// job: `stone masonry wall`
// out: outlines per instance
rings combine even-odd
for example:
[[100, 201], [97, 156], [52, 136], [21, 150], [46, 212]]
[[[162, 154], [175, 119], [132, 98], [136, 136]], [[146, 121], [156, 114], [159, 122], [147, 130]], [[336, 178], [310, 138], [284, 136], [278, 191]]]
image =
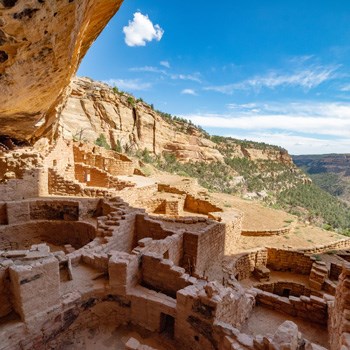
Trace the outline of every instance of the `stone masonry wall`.
[[151, 238], [147, 238], [143, 240], [143, 247], [137, 247], [136, 249], [143, 254], [145, 254], [149, 252], [157, 254], [166, 258], [173, 262], [175, 265], [180, 266], [183, 264], [183, 234], [184, 233], [180, 232], [169, 236], [162, 240], [152, 240]]
[[350, 306], [349, 302], [350, 298], [350, 263], [345, 263], [343, 267], [342, 273], [340, 276], [338, 285], [336, 289], [335, 300], [330, 317], [329, 321], [330, 345], [332, 350], [346, 350], [350, 349], [350, 322], [349, 318], [350, 312]]
[[244, 293], [243, 289], [237, 284], [234, 293], [231, 288], [226, 288], [215, 282], [210, 282], [202, 286], [194, 285], [181, 290], [177, 293], [177, 301], [175, 331], [175, 337], [180, 343], [179, 349], [204, 350], [214, 350], [219, 349], [218, 339], [216, 336], [215, 324], [228, 321], [234, 327], [239, 327], [249, 315], [252, 310], [254, 302], [254, 296]]
[[13, 292], [14, 299], [13, 300], [14, 308], [24, 321], [32, 317], [36, 316], [42, 312], [46, 312], [55, 307], [59, 304], [59, 285], [60, 281], [59, 276], [59, 264], [57, 259], [53, 257], [48, 257], [41, 261], [36, 262], [29, 265], [11, 265], [9, 269], [10, 273], [11, 285]]
[[84, 188], [84, 186], [73, 180], [68, 180], [63, 177], [57, 173], [54, 169], [49, 169], [49, 181], [48, 179], [49, 187], [49, 194], [53, 195], [81, 197], [104, 197], [108, 198], [113, 195], [107, 190], [102, 188], [93, 188], [95, 187]]
[[283, 281], [279, 281], [277, 282], [267, 283], [256, 285], [255, 287], [267, 292], [275, 294], [281, 296], [283, 296], [283, 294], [286, 289], [289, 290], [291, 296], [299, 297], [303, 295], [309, 297], [311, 293], [311, 290], [304, 285], [300, 283]]
[[184, 255], [183, 262], [184, 266], [189, 273], [193, 273], [211, 279], [220, 278], [220, 273], [216, 274], [221, 270], [221, 262], [224, 254], [225, 240], [225, 225], [223, 224], [212, 222], [214, 223], [205, 230], [194, 232], [190, 232], [188, 229], [184, 234]]
[[257, 294], [256, 299], [258, 305], [262, 305], [274, 310], [285, 313], [292, 316], [297, 317], [308, 320], [309, 322], [313, 322], [318, 323], [322, 325], [327, 325], [328, 317], [328, 310], [327, 301], [323, 299], [313, 295], [309, 297], [304, 296], [296, 297], [295, 296], [283, 297], [264, 291], [256, 289]]
[[214, 205], [210, 202], [209, 201], [196, 198], [191, 195], [187, 195], [185, 201], [185, 210], [196, 213], [202, 214], [206, 214], [206, 215], [211, 212], [218, 212], [222, 211], [222, 209]]
[[141, 239], [149, 237], [155, 240], [160, 240], [164, 239], [168, 236], [173, 235], [175, 232], [171, 230], [164, 228], [160, 222], [154, 219], [148, 217], [144, 215], [137, 215], [136, 222], [136, 229], [137, 241]]
[[313, 254], [321, 253], [332, 250], [347, 250], [350, 246], [350, 238], [345, 238], [335, 242], [327, 244], [315, 246], [311, 248], [304, 249], [302, 250], [304, 253]]
[[0, 318], [5, 316], [9, 314], [13, 310], [13, 306], [12, 305], [11, 300], [13, 297], [10, 288], [8, 267], [5, 261], [4, 263], [0, 264]]
[[249, 278], [254, 270], [255, 267], [260, 266], [266, 266], [268, 253], [266, 249], [257, 249], [257, 250], [232, 256], [226, 258], [225, 263], [225, 269], [229, 274], [233, 274], [238, 281]]
[[0, 183], [0, 197], [2, 201], [10, 201], [37, 197], [43, 194], [47, 194], [47, 190], [44, 185], [47, 174], [43, 168], [37, 168], [25, 171], [21, 179], [10, 179], [3, 183]]
[[8, 223], [7, 212], [7, 204], [4, 202], [0, 202], [0, 225], [6, 225]]
[[113, 176], [124, 175], [133, 175], [135, 166], [133, 162], [129, 158], [122, 154], [117, 153], [114, 151], [110, 151], [98, 146], [87, 144], [74, 144], [74, 157], [76, 163], [81, 163], [87, 166], [94, 167], [107, 172]]
[[76, 249], [78, 249], [87, 244], [95, 238], [96, 234], [95, 227], [89, 223], [76, 221], [43, 220], [9, 225], [0, 226], [0, 249], [28, 249], [33, 243], [33, 239], [37, 244], [42, 240], [51, 244], [62, 246], [68, 243]]
[[141, 270], [142, 276], [142, 285], [150, 289], [161, 292], [171, 297], [176, 298], [177, 291], [186, 287], [196, 282], [194, 278], [185, 273], [184, 269], [175, 265], [171, 260], [163, 259], [162, 256], [152, 253], [142, 254], [142, 266]]
[[268, 254], [267, 267], [273, 270], [278, 271], [287, 271], [301, 274], [305, 275], [309, 275], [311, 271], [312, 265], [315, 259], [311, 258], [310, 256], [306, 255], [302, 252], [293, 251], [287, 250], [283, 250], [275, 248], [268, 248]]
[[45, 157], [44, 164], [46, 169], [53, 168], [60, 174], [65, 174], [68, 167], [72, 167], [74, 164], [73, 145], [72, 141], [67, 141], [62, 138], [58, 138], [55, 144], [51, 148], [49, 152]]

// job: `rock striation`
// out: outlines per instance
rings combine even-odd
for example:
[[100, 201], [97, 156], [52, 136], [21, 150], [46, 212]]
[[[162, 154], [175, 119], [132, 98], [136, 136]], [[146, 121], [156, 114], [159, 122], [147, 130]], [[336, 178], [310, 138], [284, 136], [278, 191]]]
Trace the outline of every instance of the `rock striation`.
[[208, 139], [204, 138], [201, 132], [193, 126], [183, 131], [181, 123], [170, 123], [163, 118], [147, 104], [141, 101], [136, 101], [129, 95], [125, 93], [115, 93], [109, 85], [93, 81], [87, 78], [74, 78], [71, 84], [71, 93], [67, 100], [66, 104], [59, 115], [56, 127], [56, 134], [62, 134], [66, 139], [76, 138], [93, 142], [103, 133], [113, 149], [119, 143], [123, 148], [127, 147], [136, 150], [142, 150], [146, 148], [151, 152], [156, 154], [169, 153], [174, 153], [179, 161], [223, 161], [223, 155], [215, 148], [216, 144]]
[[62, 1], [28, 0], [0, 0], [0, 129], [2, 134], [16, 138], [28, 140], [41, 130], [47, 128], [55, 118], [55, 109], [64, 101], [65, 91], [80, 62], [91, 45], [110, 19], [120, 7], [122, 0], [70, 0]]
[[226, 138], [222, 144], [215, 143], [211, 140], [199, 129], [193, 125], [186, 125], [179, 121], [170, 121], [164, 118], [148, 104], [140, 100], [136, 100], [128, 94], [115, 91], [107, 85], [87, 78], [73, 78], [71, 84], [71, 92], [65, 105], [59, 115], [53, 131], [55, 139], [60, 133], [67, 139], [73, 138], [93, 142], [103, 133], [113, 149], [118, 143], [124, 148], [132, 147], [134, 151], [147, 149], [155, 154], [173, 153], [178, 160], [183, 162], [192, 161], [219, 161], [223, 162], [225, 156], [231, 157], [246, 158], [253, 161], [274, 161], [294, 168], [292, 160], [287, 152], [277, 147], [270, 146], [260, 149], [254, 147], [254, 143], [242, 144]]

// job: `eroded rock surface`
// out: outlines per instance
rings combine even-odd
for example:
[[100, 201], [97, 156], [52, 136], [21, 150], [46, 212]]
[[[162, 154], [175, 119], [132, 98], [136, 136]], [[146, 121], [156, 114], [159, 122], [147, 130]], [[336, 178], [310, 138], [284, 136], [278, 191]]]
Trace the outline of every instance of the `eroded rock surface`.
[[73, 0], [59, 1], [37, 0], [0, 0], [0, 129], [2, 134], [22, 139], [31, 139], [41, 123], [45, 129], [55, 117], [54, 111], [64, 99], [64, 91], [89, 47], [121, 5], [122, 0]]
[[138, 149], [142, 150], [146, 148], [151, 152], [158, 154], [165, 152], [173, 153], [180, 161], [223, 161], [223, 156], [216, 148], [216, 144], [203, 136], [195, 127], [188, 128], [184, 133], [181, 123], [170, 123], [166, 121], [147, 104], [142, 102], [137, 102], [130, 96], [126, 94], [115, 93], [108, 85], [85, 78], [74, 78], [71, 84], [72, 91], [59, 118], [56, 133], [61, 134], [66, 138], [75, 138], [93, 142], [103, 133], [111, 147], [115, 148], [118, 140], [123, 147], [131, 147], [134, 151]]

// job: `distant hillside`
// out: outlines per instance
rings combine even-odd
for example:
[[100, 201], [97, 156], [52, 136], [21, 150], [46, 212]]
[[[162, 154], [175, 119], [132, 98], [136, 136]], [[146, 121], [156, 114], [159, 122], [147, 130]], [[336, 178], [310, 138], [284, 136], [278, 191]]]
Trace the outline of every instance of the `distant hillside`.
[[329, 193], [349, 203], [350, 203], [350, 154], [328, 154], [324, 155], [307, 155], [293, 156], [293, 161], [309, 175], [315, 184]]
[[140, 168], [145, 174], [153, 169], [146, 164], [164, 171], [197, 178], [201, 185], [212, 191], [236, 194], [248, 199], [262, 200], [268, 205], [276, 206], [298, 215], [305, 220], [327, 228], [331, 227], [347, 234], [350, 228], [350, 210], [338, 200], [314, 185], [308, 176], [296, 166], [287, 151], [280, 147], [256, 142], [225, 137], [208, 135], [200, 126], [194, 125], [191, 121], [157, 110], [153, 105], [117, 88], [86, 78], [74, 78], [71, 83], [69, 96], [66, 103], [59, 112], [56, 125], [52, 129], [47, 131], [47, 136], [56, 137], [61, 134], [66, 138], [95, 143], [118, 152], [123, 152], [140, 159]]
[[212, 190], [229, 193], [246, 194], [257, 197], [259, 191], [262, 196], [273, 195], [302, 183], [310, 182], [306, 175], [296, 167], [287, 151], [280, 147], [256, 142], [209, 135], [200, 126], [196, 126], [189, 120], [157, 110], [154, 106], [119, 89], [87, 78], [74, 78], [71, 83], [71, 92], [65, 105], [60, 112], [56, 129], [51, 132], [55, 135], [62, 134], [66, 138], [103, 143], [112, 149], [141, 157], [146, 163], [151, 162], [160, 169], [194, 177], [198, 177], [201, 184]]

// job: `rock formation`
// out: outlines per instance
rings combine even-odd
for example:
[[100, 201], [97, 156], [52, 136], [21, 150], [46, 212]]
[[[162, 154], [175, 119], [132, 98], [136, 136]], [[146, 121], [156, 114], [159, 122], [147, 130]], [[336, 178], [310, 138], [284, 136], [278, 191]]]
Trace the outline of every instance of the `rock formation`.
[[56, 1], [34, 0], [0, 0], [0, 129], [2, 134], [21, 139], [31, 139], [39, 127], [46, 128], [55, 116], [55, 110], [64, 99], [64, 92], [83, 57], [92, 43], [121, 5], [122, 0], [76, 0]]
[[181, 129], [182, 123], [170, 123], [166, 121], [147, 104], [142, 102], [136, 102], [133, 97], [124, 93], [116, 93], [106, 84], [95, 82], [86, 78], [74, 78], [71, 84], [71, 93], [58, 119], [58, 134], [62, 133], [65, 138], [70, 138], [74, 137], [93, 142], [98, 138], [101, 133], [105, 135], [108, 142], [114, 149], [117, 144], [134, 148], [134, 150], [147, 148], [151, 152], [158, 154], [165, 152], [174, 153], [178, 159], [185, 161], [190, 159], [194, 161], [223, 161], [223, 156], [215, 148], [215, 143], [205, 138], [195, 127], [189, 128], [185, 132]]
[[179, 161], [223, 161], [225, 155], [231, 157], [246, 158], [253, 161], [260, 160], [270, 160], [293, 167], [293, 163], [288, 153], [284, 150], [270, 146], [260, 149], [256, 148], [253, 143], [240, 144], [225, 138], [225, 144], [219, 145], [208, 139], [204, 133], [193, 125], [186, 125], [180, 122], [166, 120], [148, 104], [134, 98], [126, 93], [117, 92], [107, 85], [85, 78], [74, 78], [71, 83], [71, 92], [65, 105], [59, 115], [54, 133], [63, 135], [66, 139], [76, 138], [93, 142], [103, 133], [113, 149], [118, 142], [123, 146], [127, 145], [141, 150], [146, 149], [156, 154], [173, 153]]

